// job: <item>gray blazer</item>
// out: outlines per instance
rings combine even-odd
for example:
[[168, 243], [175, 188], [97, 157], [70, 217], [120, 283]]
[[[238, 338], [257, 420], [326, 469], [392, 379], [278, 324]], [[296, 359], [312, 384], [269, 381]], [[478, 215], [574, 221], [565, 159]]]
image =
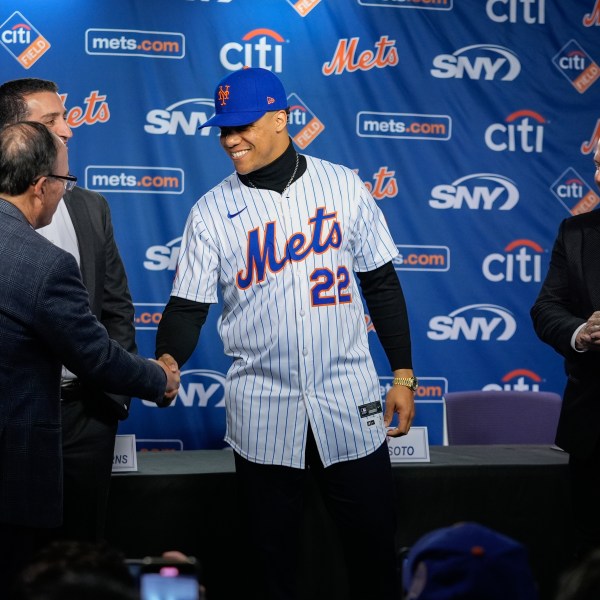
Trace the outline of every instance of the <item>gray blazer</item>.
[[110, 337], [89, 310], [89, 298], [76, 262], [72, 255], [53, 245], [34, 230], [15, 206], [0, 198], [0, 521], [17, 525], [37, 527], [57, 527], [62, 521], [62, 474], [60, 392], [61, 364], [79, 376], [106, 390], [156, 401], [164, 396], [166, 376], [158, 365], [127, 352]]

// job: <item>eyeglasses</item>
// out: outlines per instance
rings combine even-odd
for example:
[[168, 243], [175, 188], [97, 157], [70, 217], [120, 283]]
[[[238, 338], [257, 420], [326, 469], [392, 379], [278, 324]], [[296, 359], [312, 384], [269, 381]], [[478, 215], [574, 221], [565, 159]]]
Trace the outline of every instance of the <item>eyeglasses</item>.
[[56, 179], [60, 179], [64, 181], [64, 187], [65, 191], [69, 191], [73, 189], [77, 182], [77, 177], [72, 175], [63, 176], [51, 174], [48, 174], [47, 177], [51, 177]]

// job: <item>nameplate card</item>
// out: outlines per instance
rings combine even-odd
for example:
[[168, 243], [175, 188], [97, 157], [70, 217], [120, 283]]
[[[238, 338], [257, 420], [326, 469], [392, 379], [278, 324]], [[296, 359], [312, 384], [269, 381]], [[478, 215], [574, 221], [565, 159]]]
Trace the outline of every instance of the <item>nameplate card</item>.
[[387, 440], [390, 458], [392, 463], [430, 462], [429, 444], [428, 439], [427, 427], [423, 426], [411, 427], [407, 435], [400, 437], [388, 437]]
[[136, 442], [134, 434], [124, 434], [116, 436], [112, 470], [113, 473], [124, 472], [133, 472], [137, 471], [137, 461]]

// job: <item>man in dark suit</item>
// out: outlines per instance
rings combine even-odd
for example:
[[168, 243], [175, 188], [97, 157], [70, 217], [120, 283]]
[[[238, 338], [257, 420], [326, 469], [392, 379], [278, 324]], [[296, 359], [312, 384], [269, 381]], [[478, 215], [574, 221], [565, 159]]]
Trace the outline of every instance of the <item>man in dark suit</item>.
[[89, 298], [74, 257], [42, 237], [34, 230], [50, 223], [65, 189], [77, 179], [69, 174], [66, 147], [57, 136], [37, 122], [21, 122], [0, 129], [0, 340], [0, 517], [0, 587], [5, 583], [62, 521], [62, 464], [60, 398], [61, 369], [63, 365], [82, 379], [109, 391], [142, 397], [160, 403], [174, 399], [179, 383], [179, 372], [162, 364], [130, 354], [111, 338], [89, 309]]
[[[64, 520], [61, 535], [66, 538], [93, 541], [103, 538], [115, 440], [119, 420], [128, 417], [130, 396], [108, 394], [93, 385], [85, 385], [66, 369], [63, 373], [62, 400], [64, 483]], [[65, 193], [51, 224], [38, 230], [46, 238], [74, 255], [80, 266], [83, 282], [89, 293], [92, 312], [107, 329], [109, 336], [130, 352], [136, 352], [134, 310], [124, 267], [114, 237], [109, 206], [101, 195], [79, 186]], [[43, 123], [66, 144], [73, 134], [66, 120], [66, 110], [55, 83], [46, 80], [27, 78], [7, 82], [0, 87], [0, 126], [26, 119]]]
[[[569, 468], [573, 509], [578, 539], [578, 555], [583, 556], [592, 548], [600, 545], [600, 210], [589, 212], [565, 219], [561, 224], [555, 241], [548, 273], [531, 311], [534, 327], [538, 336], [564, 357], [567, 380], [555, 443], [569, 453]], [[594, 155], [596, 184], [600, 187], [600, 142]]]

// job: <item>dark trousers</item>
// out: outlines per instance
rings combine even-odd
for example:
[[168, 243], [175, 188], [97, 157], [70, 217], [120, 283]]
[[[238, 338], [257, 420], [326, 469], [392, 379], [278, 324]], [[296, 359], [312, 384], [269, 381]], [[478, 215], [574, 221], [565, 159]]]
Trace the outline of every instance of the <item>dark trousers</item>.
[[[360, 459], [338, 463], [327, 468], [322, 465], [313, 436], [309, 433], [307, 445], [307, 467], [317, 483], [319, 491], [339, 533], [348, 575], [349, 599], [398, 600], [399, 594], [396, 566], [395, 537], [396, 523], [393, 482], [388, 450], [386, 443], [369, 456]], [[290, 600], [298, 597], [298, 577], [297, 568], [300, 561], [300, 528], [303, 522], [304, 492], [309, 474], [307, 470], [253, 463], [235, 453], [236, 470], [244, 513], [250, 539], [250, 550], [256, 571], [247, 585], [267, 600]], [[312, 540], [313, 545], [319, 544], [319, 540]]]
[[569, 472], [571, 487], [571, 497], [577, 542], [576, 558], [582, 558], [593, 549], [600, 547], [600, 442], [591, 455], [583, 459], [570, 455], [569, 460]]
[[103, 539], [111, 474], [118, 420], [107, 399], [97, 399], [84, 396], [86, 389], [80, 388], [75, 393], [69, 393], [67, 400], [61, 402], [63, 441], [63, 478], [64, 482], [63, 515], [63, 525], [59, 532], [59, 538], [88, 541], [98, 541]]

